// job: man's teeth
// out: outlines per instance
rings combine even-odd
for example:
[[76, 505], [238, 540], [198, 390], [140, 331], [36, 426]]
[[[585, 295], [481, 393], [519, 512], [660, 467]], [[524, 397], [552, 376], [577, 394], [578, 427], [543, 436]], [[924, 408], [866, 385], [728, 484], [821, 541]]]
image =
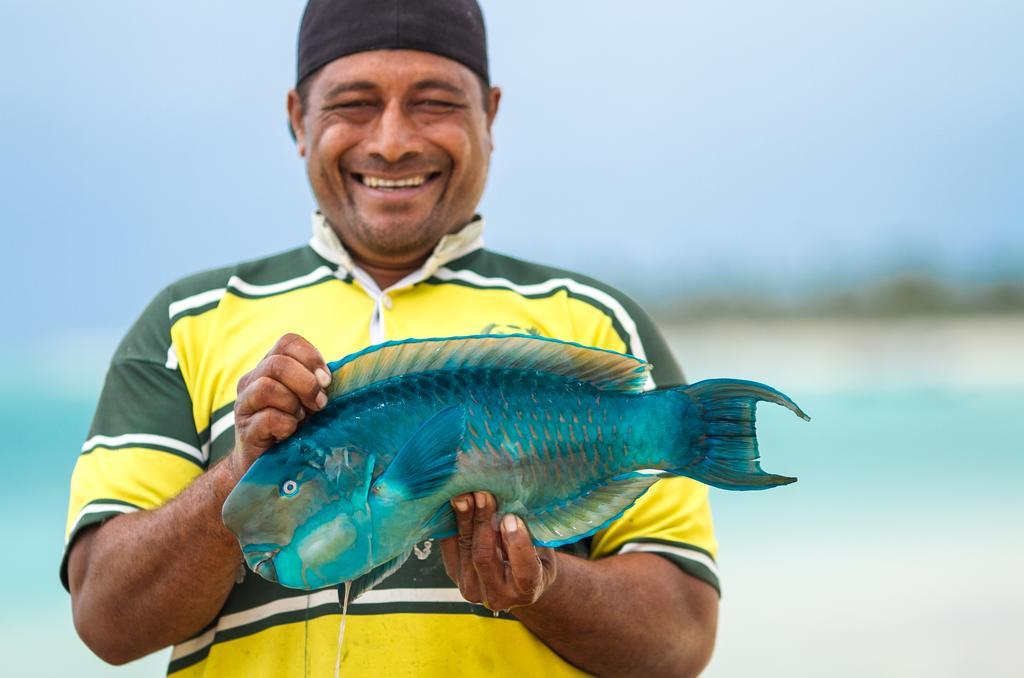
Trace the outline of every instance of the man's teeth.
[[426, 175], [418, 175], [402, 179], [395, 180], [376, 177], [369, 175], [363, 175], [363, 184], [372, 188], [397, 188], [418, 187], [425, 183], [427, 178]]

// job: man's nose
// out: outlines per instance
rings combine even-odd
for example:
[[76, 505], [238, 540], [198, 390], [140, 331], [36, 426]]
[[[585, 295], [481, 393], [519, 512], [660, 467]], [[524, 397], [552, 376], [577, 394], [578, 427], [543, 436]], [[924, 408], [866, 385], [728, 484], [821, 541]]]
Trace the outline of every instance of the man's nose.
[[367, 149], [370, 154], [379, 156], [390, 163], [395, 163], [407, 156], [422, 153], [422, 141], [416, 130], [413, 122], [397, 102], [392, 102], [387, 105], [382, 112], [372, 132]]

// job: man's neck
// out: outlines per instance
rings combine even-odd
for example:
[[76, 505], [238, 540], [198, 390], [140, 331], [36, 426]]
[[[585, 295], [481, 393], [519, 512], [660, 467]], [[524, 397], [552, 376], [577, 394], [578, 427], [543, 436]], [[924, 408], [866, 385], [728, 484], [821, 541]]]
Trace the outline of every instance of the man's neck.
[[390, 266], [383, 266], [378, 264], [374, 264], [352, 255], [353, 261], [369, 275], [377, 285], [380, 290], [385, 290], [417, 270], [421, 267], [427, 257], [424, 257], [416, 262], [408, 265]]
[[386, 290], [404, 279], [422, 271], [427, 267], [426, 275], [433, 273], [433, 269], [482, 246], [483, 219], [475, 217], [452, 233], [448, 233], [426, 250], [396, 260], [388, 257], [375, 256], [372, 252], [361, 251], [357, 243], [347, 243], [338, 230], [325, 219], [318, 211], [313, 217], [313, 237], [309, 244], [315, 251], [329, 261], [345, 266], [358, 268], [366, 283], [372, 282], [380, 291]]

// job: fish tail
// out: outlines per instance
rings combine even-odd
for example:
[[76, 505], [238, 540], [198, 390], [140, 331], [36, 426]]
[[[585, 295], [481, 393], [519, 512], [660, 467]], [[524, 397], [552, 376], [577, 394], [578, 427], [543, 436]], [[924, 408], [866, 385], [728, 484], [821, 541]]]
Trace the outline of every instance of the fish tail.
[[673, 389], [674, 393], [688, 398], [697, 408], [687, 407], [685, 411], [698, 413], [683, 426], [691, 443], [682, 447], [686, 450], [684, 463], [670, 472], [691, 477], [709, 485], [728, 490], [749, 490], [766, 489], [795, 482], [796, 478], [766, 473], [760, 466], [755, 426], [755, 410], [757, 402], [762, 401], [778, 404], [792, 411], [804, 420], [811, 420], [789, 397], [770, 387], [756, 382], [733, 379], [712, 379]]

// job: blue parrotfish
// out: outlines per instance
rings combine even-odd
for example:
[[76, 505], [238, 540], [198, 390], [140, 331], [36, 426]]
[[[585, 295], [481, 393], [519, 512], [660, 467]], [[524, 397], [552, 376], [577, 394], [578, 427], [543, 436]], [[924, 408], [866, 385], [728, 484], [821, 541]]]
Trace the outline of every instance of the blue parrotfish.
[[464, 492], [487, 491], [495, 496], [500, 511], [522, 517], [535, 545], [554, 547], [589, 537], [622, 515], [660, 476], [681, 475], [726, 490], [763, 489], [795, 482], [795, 478], [769, 474], [761, 470], [755, 431], [755, 405], [759, 400], [779, 404], [808, 419], [791, 399], [766, 385], [744, 380], [714, 379], [679, 387], [645, 391], [651, 365], [633, 356], [533, 335], [479, 335], [462, 337], [394, 341], [376, 345], [329, 364], [332, 375], [328, 403], [293, 434], [257, 458], [223, 505], [223, 522], [238, 537], [246, 564], [263, 578], [306, 591], [353, 581], [353, 597], [371, 588], [404, 564], [416, 542], [455, 535], [455, 520], [449, 499]]

